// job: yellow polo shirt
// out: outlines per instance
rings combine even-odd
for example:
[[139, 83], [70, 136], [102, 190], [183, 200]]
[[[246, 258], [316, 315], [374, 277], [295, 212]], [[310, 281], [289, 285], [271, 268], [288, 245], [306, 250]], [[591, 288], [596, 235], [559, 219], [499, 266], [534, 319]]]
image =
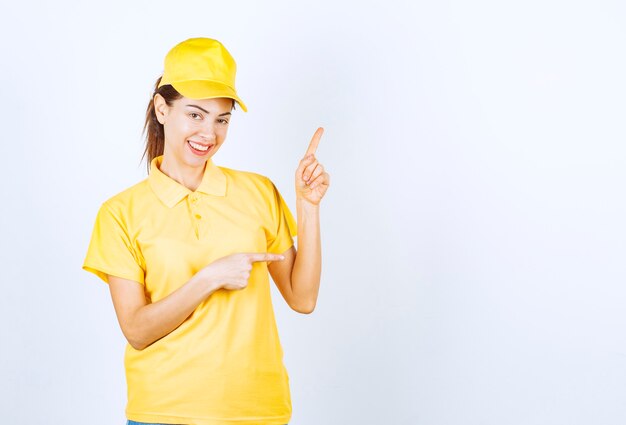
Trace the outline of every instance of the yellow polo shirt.
[[[272, 305], [267, 262], [255, 262], [251, 271], [248, 286], [240, 291], [220, 289], [204, 300], [179, 327], [143, 350], [136, 350], [127, 343], [124, 358], [128, 399], [125, 413], [128, 419], [143, 422], [203, 425], [251, 425], [288, 424], [292, 412], [288, 374], [283, 363], [283, 354]], [[82, 268], [97, 275], [107, 284], [107, 274], [137, 281], [143, 285], [148, 299], [155, 302], [167, 296], [185, 283], [198, 271], [221, 257], [239, 252], [259, 252], [282, 253], [291, 247], [297, 230], [296, 221], [276, 187], [268, 177], [255, 173], [216, 166], [211, 159], [207, 160], [202, 182], [196, 191], [191, 191], [159, 170], [163, 155], [152, 159], [149, 177], [106, 200], [100, 207]]]

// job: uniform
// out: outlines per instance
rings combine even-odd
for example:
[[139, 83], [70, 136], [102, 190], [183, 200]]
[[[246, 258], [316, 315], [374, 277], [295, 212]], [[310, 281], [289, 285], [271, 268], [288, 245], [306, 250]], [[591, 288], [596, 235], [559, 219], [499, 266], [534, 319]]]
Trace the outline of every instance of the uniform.
[[[108, 283], [106, 273], [142, 283], [148, 300], [155, 302], [167, 296], [185, 283], [198, 271], [219, 258], [238, 252], [260, 252], [283, 253], [293, 245], [298, 225], [272, 180], [260, 174], [217, 166], [208, 158], [201, 185], [193, 192], [159, 170], [163, 155], [151, 160], [151, 170], [147, 178], [110, 198], [100, 206], [82, 268]], [[140, 351], [127, 344], [124, 357], [128, 399], [125, 413], [128, 419], [141, 422], [178, 423], [201, 425], [252, 425], [287, 424], [291, 416], [289, 377], [283, 362], [283, 354], [271, 301], [267, 262], [253, 262], [247, 287], [241, 290], [218, 290], [202, 302], [178, 328]]]

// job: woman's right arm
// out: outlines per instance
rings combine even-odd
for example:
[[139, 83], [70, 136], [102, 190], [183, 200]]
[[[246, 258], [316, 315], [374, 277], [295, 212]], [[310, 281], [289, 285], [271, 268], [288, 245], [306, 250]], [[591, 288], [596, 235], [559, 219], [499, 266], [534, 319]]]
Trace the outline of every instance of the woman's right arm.
[[214, 292], [220, 289], [231, 290], [241, 290], [247, 287], [249, 277], [254, 262], [281, 261], [285, 258], [281, 255], [269, 253], [236, 253], [221, 258], [213, 262], [196, 273], [192, 278], [172, 293], [156, 302], [151, 303], [146, 299], [143, 285], [139, 282], [119, 277], [108, 275], [108, 280], [111, 294], [118, 321], [124, 335], [133, 348], [142, 350], [164, 336], [171, 332], [187, 319], [197, 306]]
[[138, 282], [114, 276], [108, 275], [109, 286], [118, 321], [124, 335], [132, 347], [138, 350], [142, 350], [157, 340], [168, 334], [178, 327], [196, 308], [203, 301], [219, 288], [205, 279], [200, 275], [196, 274], [186, 283], [166, 297], [152, 304], [146, 299], [143, 285]]

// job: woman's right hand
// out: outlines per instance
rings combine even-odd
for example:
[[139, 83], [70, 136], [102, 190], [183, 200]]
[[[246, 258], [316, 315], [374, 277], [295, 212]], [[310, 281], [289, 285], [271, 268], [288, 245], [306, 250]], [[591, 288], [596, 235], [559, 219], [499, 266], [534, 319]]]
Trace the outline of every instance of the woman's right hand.
[[218, 259], [206, 266], [197, 273], [203, 281], [207, 282], [214, 289], [240, 290], [247, 287], [250, 274], [253, 262], [268, 261], [279, 261], [284, 259], [283, 255], [268, 253], [236, 253]]

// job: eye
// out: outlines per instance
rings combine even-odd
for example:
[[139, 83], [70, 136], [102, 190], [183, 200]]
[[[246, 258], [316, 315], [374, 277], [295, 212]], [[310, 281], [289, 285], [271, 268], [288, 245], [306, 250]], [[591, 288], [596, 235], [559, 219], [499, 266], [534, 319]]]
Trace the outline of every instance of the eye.
[[193, 112], [188, 115], [191, 116], [193, 119], [193, 116], [197, 116], [200, 117], [201, 115], [197, 113]]
[[224, 124], [228, 124], [228, 120], [224, 119], [219, 119], [221, 120], [217, 120], [221, 123]]

